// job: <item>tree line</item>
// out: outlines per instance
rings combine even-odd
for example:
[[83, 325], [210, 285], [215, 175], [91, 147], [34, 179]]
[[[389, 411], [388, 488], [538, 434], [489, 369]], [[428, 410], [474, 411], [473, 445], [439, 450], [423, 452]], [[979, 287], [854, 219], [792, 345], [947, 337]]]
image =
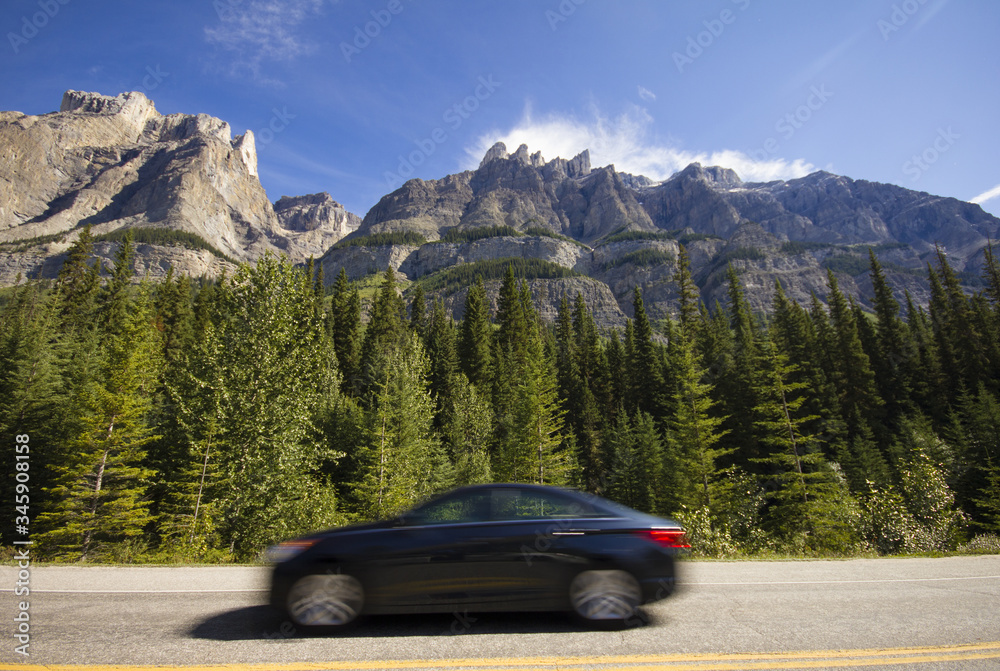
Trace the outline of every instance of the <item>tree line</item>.
[[[870, 254], [873, 314], [841, 292], [831, 271], [826, 303], [796, 304], [775, 284], [773, 315], [753, 315], [745, 299], [737, 270], [729, 266], [727, 305], [702, 305], [682, 246], [674, 277], [680, 303], [676, 318], [653, 324], [637, 288], [625, 331], [601, 333], [581, 296], [563, 296], [555, 324], [542, 323], [527, 284], [508, 266], [492, 311], [482, 278], [471, 284], [460, 323], [448, 316], [440, 299], [428, 301], [419, 282], [405, 299], [389, 269], [369, 306], [342, 270], [329, 290], [314, 263], [302, 268], [270, 254], [214, 283], [171, 274], [158, 282], [133, 283], [131, 236], [125, 235], [109, 269], [94, 262], [89, 228], [75, 241], [55, 282], [23, 282], [8, 292], [0, 317], [0, 433], [12, 464], [15, 434], [30, 434], [32, 538], [40, 555], [89, 560], [246, 560], [283, 538], [335, 524], [389, 516], [451, 486], [497, 480], [577, 486], [647, 512], [675, 517], [688, 528], [696, 551], [711, 554], [775, 552], [840, 555], [948, 550], [1000, 526], [1000, 265], [987, 248], [981, 293], [966, 295], [942, 252], [928, 268], [932, 296], [928, 309], [896, 300], [875, 254]], [[14, 501], [14, 480], [3, 482], [2, 500]], [[11, 522], [3, 520], [6, 543], [15, 538]]]

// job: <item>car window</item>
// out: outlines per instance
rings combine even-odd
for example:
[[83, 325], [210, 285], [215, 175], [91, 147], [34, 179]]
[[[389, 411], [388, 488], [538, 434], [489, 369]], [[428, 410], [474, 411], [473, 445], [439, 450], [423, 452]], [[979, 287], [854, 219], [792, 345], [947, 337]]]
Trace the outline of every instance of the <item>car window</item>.
[[407, 518], [409, 525], [426, 525], [484, 521], [489, 520], [490, 510], [490, 496], [488, 491], [466, 492], [431, 502], [413, 511]]
[[588, 503], [555, 493], [509, 488], [493, 490], [493, 520], [541, 519], [590, 517], [595, 515], [595, 509]]

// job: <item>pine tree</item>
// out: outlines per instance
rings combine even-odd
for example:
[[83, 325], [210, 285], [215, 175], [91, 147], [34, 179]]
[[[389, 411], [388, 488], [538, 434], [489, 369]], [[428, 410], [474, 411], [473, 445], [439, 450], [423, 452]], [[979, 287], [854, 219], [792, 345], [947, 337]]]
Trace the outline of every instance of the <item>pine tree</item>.
[[446, 426], [452, 419], [456, 378], [459, 373], [456, 346], [456, 335], [454, 325], [446, 315], [442, 301], [438, 298], [434, 300], [430, 322], [426, 329], [425, 345], [430, 364], [429, 381], [429, 388], [435, 403], [436, 413], [435, 426], [440, 429]]
[[328, 323], [342, 380], [342, 385], [345, 392], [354, 390], [356, 384], [360, 384], [359, 379], [360, 331], [361, 316], [360, 311], [360, 298], [357, 288], [352, 286], [347, 277], [346, 270], [342, 267], [335, 281], [332, 293], [331, 311]]
[[762, 358], [762, 387], [758, 391], [757, 422], [767, 454], [756, 461], [765, 467], [765, 476], [776, 485], [770, 495], [772, 502], [768, 515], [773, 533], [795, 546], [817, 551], [851, 552], [856, 544], [856, 509], [846, 488], [827, 463], [820, 449], [818, 436], [808, 433], [808, 427], [818, 418], [804, 414], [807, 383], [792, 381], [797, 371], [777, 349], [768, 338], [760, 343]]
[[663, 462], [663, 447], [655, 423], [650, 415], [641, 412], [631, 418], [621, 414], [609, 432], [609, 442], [612, 454], [612, 462], [608, 494], [613, 500], [638, 510], [649, 513], [663, 513], [663, 498], [667, 492], [664, 485]]
[[[51, 467], [59, 463], [59, 448], [73, 432], [73, 421], [64, 415], [66, 396], [64, 382], [59, 369], [55, 342], [58, 319], [55, 296], [40, 283], [15, 284], [9, 301], [0, 311], [0, 436], [3, 446], [1, 453], [12, 469], [18, 461], [15, 456], [16, 436], [24, 434], [29, 436], [31, 502], [33, 511], [44, 510], [48, 504], [43, 493], [45, 488], [51, 487]], [[0, 480], [0, 499], [14, 503], [17, 483], [13, 476]], [[15, 532], [13, 515], [8, 517], [0, 527], [4, 539], [24, 539]]]
[[57, 467], [58, 480], [49, 492], [55, 499], [54, 508], [38, 517], [39, 525], [47, 530], [38, 538], [42, 544], [61, 554], [75, 555], [84, 560], [105, 554], [108, 544], [139, 536], [151, 521], [146, 493], [153, 472], [145, 466], [145, 446], [154, 439], [147, 419], [161, 365], [159, 335], [154, 326], [149, 286], [144, 286], [135, 301], [125, 298], [119, 322], [106, 321], [109, 333], [101, 340], [99, 375], [79, 390], [79, 400], [81, 432], [74, 437]]
[[470, 288], [466, 297], [458, 347], [459, 359], [462, 370], [472, 384], [482, 389], [487, 389], [490, 381], [492, 361], [492, 331], [486, 299], [485, 288], [481, 278], [477, 278], [476, 283]]
[[718, 445], [727, 433], [722, 427], [727, 419], [713, 414], [715, 403], [711, 398], [712, 385], [705, 382], [706, 372], [697, 355], [693, 341], [681, 335], [673, 352], [674, 357], [671, 363], [678, 377], [675, 398], [676, 415], [670, 420], [671, 444], [667, 456], [667, 466], [674, 474], [675, 500], [667, 502], [674, 508], [678, 505], [686, 505], [695, 508], [704, 508], [714, 513], [717, 498], [724, 488], [719, 460], [733, 452], [734, 448]]
[[738, 464], [760, 456], [761, 452], [758, 433], [754, 421], [754, 409], [757, 405], [756, 392], [759, 388], [758, 331], [735, 269], [730, 265], [727, 272], [729, 301], [729, 325], [732, 334], [731, 350], [725, 353], [719, 364], [719, 382], [717, 386], [717, 395], [729, 416], [723, 426], [726, 436], [723, 446], [736, 455], [734, 459]]
[[365, 424], [368, 428], [356, 486], [358, 510], [366, 518], [384, 518], [397, 513], [451, 484], [453, 475], [432, 428], [434, 406], [425, 379], [428, 362], [421, 343], [415, 334], [406, 332], [395, 347], [376, 350], [370, 364], [371, 386], [366, 398]]
[[870, 426], [874, 431], [879, 424], [883, 402], [879, 397], [869, 359], [863, 349], [856, 320], [847, 300], [839, 290], [838, 283], [832, 271], [828, 271], [830, 317], [833, 325], [834, 335], [832, 354], [840, 403], [850, 436], [857, 436], [864, 426]]
[[684, 245], [679, 245], [677, 270], [674, 275], [673, 280], [677, 285], [680, 308], [679, 318], [682, 331], [689, 337], [695, 336], [701, 322], [699, 311], [699, 291], [691, 276], [689, 256]]
[[427, 326], [426, 319], [426, 300], [424, 290], [422, 285], [418, 283], [414, 289], [410, 305], [410, 328], [421, 337], [425, 337], [425, 331]]
[[456, 376], [452, 398], [451, 422], [446, 428], [446, 436], [451, 449], [456, 485], [487, 483], [493, 481], [489, 452], [487, 447], [492, 431], [492, 410], [488, 398], [482, 395], [476, 386], [471, 384], [462, 372], [458, 372]]
[[879, 262], [873, 251], [869, 248], [870, 272], [875, 296], [873, 302], [877, 319], [877, 346], [870, 357], [881, 397], [886, 403], [886, 413], [890, 418], [914, 410], [909, 400], [911, 396], [911, 378], [918, 373], [913, 366], [914, 351], [905, 324], [899, 317], [899, 305], [894, 296]]
[[640, 290], [637, 286], [633, 293], [634, 327], [634, 349], [628, 363], [631, 374], [633, 399], [636, 409], [656, 417], [662, 414], [662, 401], [658, 395], [663, 384], [662, 370], [658, 362], [657, 346], [653, 338], [653, 329], [645, 310]]
[[405, 306], [396, 284], [395, 272], [390, 268], [384, 272], [382, 283], [373, 303], [369, 320], [361, 348], [359, 369], [362, 380], [362, 390], [366, 390], [373, 381], [373, 373], [372, 368], [377, 360], [384, 356], [386, 352], [401, 347], [406, 337], [404, 323]]

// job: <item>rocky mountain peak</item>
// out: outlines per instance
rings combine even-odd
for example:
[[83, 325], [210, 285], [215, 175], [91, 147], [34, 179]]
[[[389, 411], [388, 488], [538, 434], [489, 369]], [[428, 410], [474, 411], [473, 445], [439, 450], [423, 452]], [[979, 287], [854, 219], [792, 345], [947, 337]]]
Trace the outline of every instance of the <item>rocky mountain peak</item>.
[[487, 151], [478, 168], [482, 168], [493, 160], [506, 160], [509, 156], [505, 143], [498, 141]]
[[690, 179], [703, 181], [721, 186], [738, 186], [743, 183], [736, 172], [732, 169], [716, 166], [703, 167], [700, 163], [694, 161], [675, 176], [684, 179]]
[[[52, 277], [58, 272], [62, 255], [85, 225], [90, 225], [95, 236], [114, 235], [126, 227], [145, 230], [136, 251], [136, 269], [159, 277], [172, 265], [177, 273], [217, 275], [232, 261], [253, 261], [265, 253], [285, 253], [295, 263], [320, 254], [361, 223], [326, 193], [279, 201], [281, 213], [277, 214], [259, 181], [254, 133], [248, 131], [233, 139], [229, 123], [207, 114], [161, 114], [142, 92], [126, 92], [114, 96], [71, 90], [63, 95], [59, 111], [45, 115], [0, 114], [0, 244], [0, 284], [12, 282], [15, 275]], [[159, 242], [170, 237], [148, 232], [148, 228], [182, 231], [208, 244], [188, 246]], [[105, 259], [113, 257], [115, 242], [100, 241], [94, 252]], [[25, 244], [25, 252], [14, 254], [4, 251], [14, 244]]]

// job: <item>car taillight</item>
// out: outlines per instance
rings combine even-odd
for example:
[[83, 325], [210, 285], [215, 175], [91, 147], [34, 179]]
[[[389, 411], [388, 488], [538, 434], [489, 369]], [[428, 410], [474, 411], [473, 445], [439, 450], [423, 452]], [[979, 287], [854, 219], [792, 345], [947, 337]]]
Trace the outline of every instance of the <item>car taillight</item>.
[[690, 548], [690, 544], [686, 542], [684, 529], [674, 528], [672, 529], [655, 529], [649, 530], [643, 533], [646, 537], [660, 545], [667, 548]]

